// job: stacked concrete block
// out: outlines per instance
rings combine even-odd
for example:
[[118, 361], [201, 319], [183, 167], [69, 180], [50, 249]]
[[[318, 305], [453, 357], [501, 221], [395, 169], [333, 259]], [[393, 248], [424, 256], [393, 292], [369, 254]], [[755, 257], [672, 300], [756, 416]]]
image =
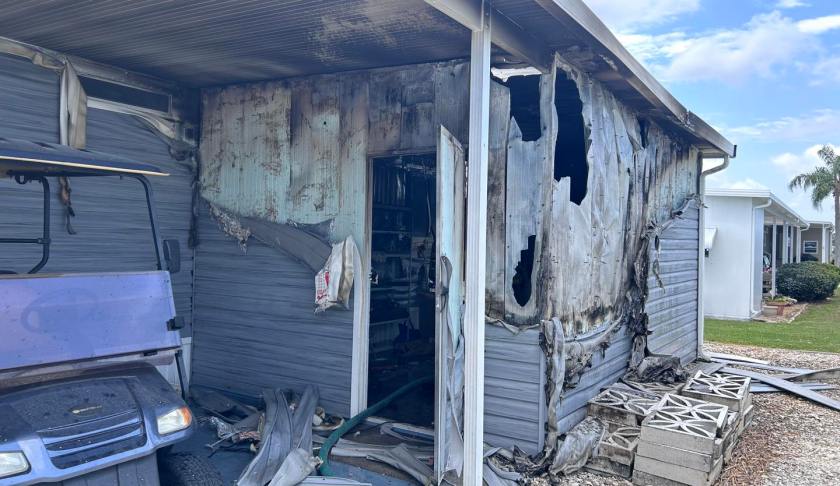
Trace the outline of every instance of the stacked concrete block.
[[[723, 436], [730, 417], [727, 406], [667, 393], [649, 415], [643, 420], [634, 463], [633, 480], [634, 484], [685, 484], [695, 486], [705, 486], [714, 483], [720, 475], [723, 463]], [[736, 426], [736, 420], [731, 426]]]
[[642, 392], [624, 389], [614, 386], [603, 391], [588, 402], [588, 416], [597, 418], [607, 423], [610, 431], [614, 430], [619, 426], [632, 426], [639, 427], [644, 419], [660, 401], [656, 396]]
[[731, 412], [739, 412], [751, 405], [751, 395], [749, 391], [751, 379], [747, 377], [723, 373], [708, 374], [699, 370], [695, 375], [691, 377], [683, 388], [681, 394], [685, 396], [727, 406]]
[[728, 406], [730, 411], [723, 437], [723, 450], [725, 462], [729, 462], [735, 447], [744, 430], [751, 422], [753, 414], [752, 396], [749, 390], [751, 381], [749, 377], [745, 377], [724, 373], [717, 373], [709, 374], [699, 371], [690, 378], [682, 390], [682, 394], [689, 397]]
[[622, 477], [626, 479], [631, 479], [635, 454], [641, 428], [633, 426], [621, 426], [606, 435], [599, 444], [597, 456], [593, 457], [586, 465], [586, 469], [599, 473], [603, 473]]

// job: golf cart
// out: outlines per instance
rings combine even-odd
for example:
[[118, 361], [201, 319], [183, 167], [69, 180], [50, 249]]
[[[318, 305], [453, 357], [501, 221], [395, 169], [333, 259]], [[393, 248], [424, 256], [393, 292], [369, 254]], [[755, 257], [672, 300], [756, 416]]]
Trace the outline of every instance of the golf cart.
[[[40, 262], [20, 262], [24, 269], [0, 269], [0, 486], [42, 484], [178, 485], [182, 484], [205, 485], [221, 484], [211, 467], [199, 458], [164, 453], [170, 446], [188, 437], [194, 429], [192, 414], [186, 403], [155, 367], [176, 363], [182, 391], [184, 386], [179, 320], [175, 312], [170, 275], [180, 269], [177, 240], [160, 241], [151, 186], [147, 177], [167, 176], [158, 168], [109, 155], [52, 144], [0, 139], [0, 177], [9, 177], [19, 184], [41, 184], [43, 191], [43, 230], [41, 235], [0, 235], [0, 245], [41, 245]], [[149, 248], [156, 270], [113, 273], [38, 274], [50, 259], [50, 177], [108, 177], [138, 181], [144, 190], [150, 225]]]

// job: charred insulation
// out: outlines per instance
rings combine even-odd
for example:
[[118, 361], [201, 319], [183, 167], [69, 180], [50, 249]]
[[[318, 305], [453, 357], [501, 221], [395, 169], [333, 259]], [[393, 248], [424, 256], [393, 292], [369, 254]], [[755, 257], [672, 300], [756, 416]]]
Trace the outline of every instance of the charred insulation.
[[526, 75], [524, 76], [512, 76], [503, 84], [508, 87], [510, 94], [510, 107], [511, 115], [519, 127], [522, 134], [522, 141], [536, 141], [542, 136], [542, 123], [540, 111], [540, 75]]
[[588, 174], [589, 170], [587, 160], [587, 138], [583, 117], [583, 106], [576, 83], [570, 79], [562, 72], [558, 72], [556, 77], [554, 103], [558, 119], [557, 134], [554, 159], [554, 178], [557, 182], [564, 177], [570, 177], [570, 201], [580, 206], [587, 193]]

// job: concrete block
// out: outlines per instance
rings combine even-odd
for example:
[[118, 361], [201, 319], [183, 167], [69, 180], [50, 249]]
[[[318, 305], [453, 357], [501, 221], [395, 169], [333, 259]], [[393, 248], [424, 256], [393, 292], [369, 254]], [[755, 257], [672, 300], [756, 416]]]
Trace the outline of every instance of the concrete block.
[[666, 394], [679, 394], [684, 384], [680, 383], [669, 384], [665, 383], [653, 382], [646, 383], [629, 380], [623, 380], [627, 385], [644, 393], [654, 395], [661, 398]]
[[691, 486], [707, 486], [714, 483], [719, 476], [722, 469], [723, 461], [721, 457], [717, 459], [710, 472], [706, 472], [680, 466], [641, 456], [637, 456], [634, 467], [634, 483], [635, 481], [635, 472], [641, 472], [667, 479]]
[[640, 433], [640, 428], [629, 426], [627, 427], [622, 427], [609, 434], [599, 443], [598, 456], [623, 465], [632, 466]]
[[631, 465], [623, 464], [610, 460], [605, 457], [597, 457], [592, 459], [586, 464], [585, 469], [601, 474], [605, 474], [613, 476], [618, 476], [627, 479], [631, 478], [633, 469]]
[[707, 374], [699, 370], [694, 376], [689, 379], [681, 391], [681, 395], [727, 406], [732, 411], [739, 411], [745, 405], [749, 395], [750, 378], [724, 373]]
[[711, 472], [717, 460], [723, 453], [723, 439], [717, 439], [713, 452], [709, 454], [675, 448], [665, 445], [640, 441], [637, 447], [636, 453], [636, 457], [645, 457], [672, 464], [705, 472]]
[[682, 483], [668, 479], [659, 477], [658, 476], [634, 469], [632, 478], [632, 482], [634, 485], [647, 486], [684, 486], [684, 483]]
[[618, 424], [633, 426], [639, 426], [645, 417], [658, 402], [658, 400], [644, 397], [632, 392], [608, 388], [589, 401], [587, 411], [588, 415]]
[[640, 440], [648, 442], [661, 444], [680, 449], [709, 454], [714, 452], [716, 440], [721, 433], [728, 411], [728, 407], [676, 395], [666, 394], [653, 412], [643, 422], [640, 436]]

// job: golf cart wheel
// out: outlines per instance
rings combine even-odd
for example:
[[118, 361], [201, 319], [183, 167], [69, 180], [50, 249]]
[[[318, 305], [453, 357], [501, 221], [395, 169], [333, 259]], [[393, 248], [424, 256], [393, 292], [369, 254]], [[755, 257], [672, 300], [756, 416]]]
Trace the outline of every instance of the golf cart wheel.
[[205, 458], [187, 453], [166, 453], [159, 456], [159, 462], [160, 482], [162, 486], [223, 486], [223, 482], [220, 472]]

